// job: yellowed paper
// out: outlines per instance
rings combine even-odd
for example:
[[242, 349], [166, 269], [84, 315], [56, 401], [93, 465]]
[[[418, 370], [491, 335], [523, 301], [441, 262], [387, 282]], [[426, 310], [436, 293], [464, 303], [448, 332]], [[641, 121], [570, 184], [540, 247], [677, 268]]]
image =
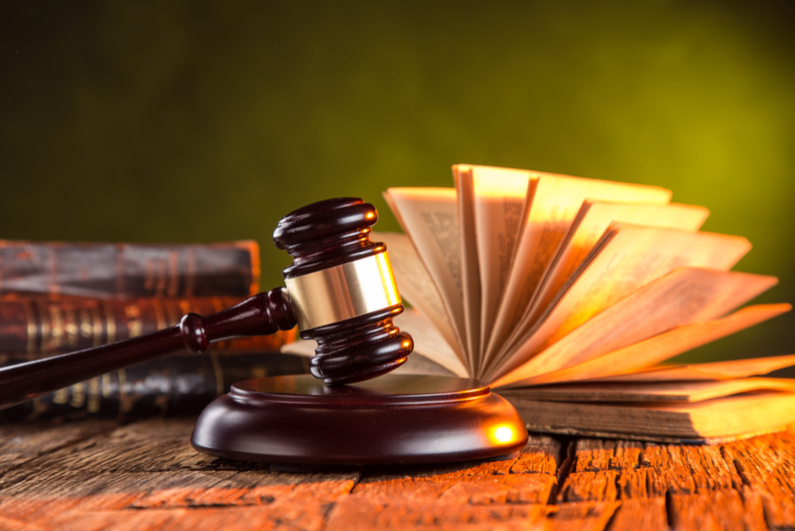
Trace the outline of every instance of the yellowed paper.
[[[566, 369], [542, 374], [508, 384], [512, 387], [550, 383], [605, 378], [620, 381], [631, 381], [635, 380], [652, 381], [667, 379], [710, 379], [720, 371], [740, 377], [766, 374], [775, 369], [795, 364], [795, 355], [792, 364], [783, 357], [721, 362], [732, 364], [743, 362], [739, 369], [707, 367], [711, 364], [698, 364], [699, 373], [691, 378], [684, 377], [695, 369], [677, 367], [671, 368], [661, 368], [658, 364], [673, 357], [787, 312], [792, 308], [788, 303], [745, 307], [724, 318], [675, 328], [642, 341], [595, 358]], [[713, 371], [713, 376], [708, 376], [703, 371]]]
[[408, 302], [428, 319], [438, 331], [441, 336], [463, 363], [463, 353], [459, 352], [455, 334], [449, 323], [443, 303], [435, 285], [408, 237], [404, 234], [373, 232], [371, 236], [371, 241], [381, 241], [386, 244], [398, 288], [404, 300]]
[[515, 394], [519, 394], [524, 398], [534, 400], [574, 402], [699, 402], [755, 391], [772, 391], [795, 392], [795, 380], [770, 378], [742, 378], [729, 380], [701, 381], [625, 382], [582, 382], [543, 386], [513, 390], [501, 391], [501, 395], [507, 398]]
[[504, 343], [524, 313], [543, 275], [569, 230], [585, 199], [603, 201], [665, 204], [670, 201], [671, 194], [670, 190], [654, 187], [548, 174], [537, 174], [538, 178], [532, 196], [527, 202], [532, 206], [527, 211], [508, 281], [487, 349], [487, 358], [491, 359]]
[[523, 317], [523, 321], [533, 321], [538, 319], [545, 309], [549, 307], [554, 297], [574, 274], [612, 223], [624, 223], [643, 226], [675, 229], [689, 231], [697, 231], [705, 221], [709, 213], [707, 209], [699, 206], [676, 204], [648, 204], [614, 203], [585, 201], [566, 238], [558, 254], [550, 265], [533, 298], [529, 309]]
[[458, 345], [458, 350], [468, 357], [466, 348], [460, 244], [458, 230], [456, 193], [454, 189], [444, 188], [390, 188], [383, 195], [396, 215], [404, 231], [409, 237], [437, 289]]
[[675, 328], [716, 319], [721, 317], [778, 283], [775, 277], [693, 268], [681, 268], [652, 282], [584, 323], [567, 335], [550, 345], [499, 380], [501, 385], [564, 369], [569, 368], [606, 354], [640, 342]]
[[528, 171], [465, 165], [455, 165], [453, 169], [459, 203], [459, 218], [462, 229], [462, 252], [465, 304], [470, 350], [473, 354], [473, 370], [477, 373], [503, 295], [521, 226], [522, 215], [526, 208], [528, 188], [533, 177]]
[[489, 379], [503, 376], [589, 319], [651, 282], [681, 267], [696, 267], [728, 271], [751, 247], [745, 238], [710, 233], [682, 231], [620, 224], [613, 224], [614, 233], [585, 266], [581, 274], [560, 294], [546, 314], [536, 323], [524, 322], [517, 326], [514, 334], [506, 344], [499, 371], [491, 371]]
[[[586, 379], [595, 382], [651, 382], [674, 381], [707, 380], [720, 380], [765, 375], [777, 370], [788, 367], [795, 366], [795, 355], [785, 355], [781, 356], [744, 359], [685, 365], [655, 365], [640, 369], [636, 372], [630, 372]], [[732, 316], [719, 321], [725, 321], [741, 314], [768, 307], [772, 310], [776, 307], [784, 307], [777, 315], [792, 307], [787, 304], [750, 307], [742, 309]], [[640, 354], [640, 349], [633, 346], [630, 355], [636, 353]], [[590, 374], [598, 376], [600, 372], [596, 371]], [[712, 339], [705, 339], [702, 344], [709, 342]], [[609, 371], [603, 371], [602, 374], [608, 374]], [[751, 322], [749, 326], [757, 323]], [[569, 380], [565, 377], [562, 381]], [[733, 329], [730, 333], [737, 331]]]

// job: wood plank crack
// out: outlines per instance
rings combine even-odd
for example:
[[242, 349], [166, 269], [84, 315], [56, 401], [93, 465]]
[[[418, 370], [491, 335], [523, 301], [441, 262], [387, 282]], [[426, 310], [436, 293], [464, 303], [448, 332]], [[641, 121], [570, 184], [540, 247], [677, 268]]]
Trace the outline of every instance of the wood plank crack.
[[663, 445], [633, 441], [564, 438], [535, 435], [521, 452], [498, 460], [413, 467], [365, 468], [307, 471], [274, 470], [265, 465], [221, 460], [195, 453], [187, 442], [194, 419], [155, 419], [124, 426], [110, 424], [100, 429], [80, 423], [53, 430], [42, 427], [0, 427], [0, 527], [11, 529], [194, 529], [203, 527], [329, 530], [382, 528], [387, 529], [519, 529], [529, 528], [610, 530], [721, 529], [752, 531], [795, 529], [795, 434], [785, 433], [713, 446]]

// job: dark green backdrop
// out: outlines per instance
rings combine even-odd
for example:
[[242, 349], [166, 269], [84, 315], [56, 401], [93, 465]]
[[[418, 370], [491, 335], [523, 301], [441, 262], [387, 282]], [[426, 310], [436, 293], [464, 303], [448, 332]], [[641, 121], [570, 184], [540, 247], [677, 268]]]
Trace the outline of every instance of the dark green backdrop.
[[[270, 247], [270, 234], [281, 215], [308, 202], [336, 195], [360, 195], [376, 203], [383, 214], [379, 229], [397, 228], [379, 195], [385, 187], [399, 185], [451, 185], [450, 164], [464, 162], [517, 167], [672, 187], [675, 201], [707, 205], [713, 213], [704, 229], [747, 236], [756, 247], [737, 269], [777, 275], [782, 281], [763, 301], [795, 301], [795, 213], [795, 73], [792, 2], [615, 1], [577, 2], [368, 1], [360, 2], [3, 2], [0, 6], [0, 238], [61, 240], [200, 241], [255, 238], [263, 244], [263, 286], [276, 285], [288, 259]], [[795, 352], [794, 318], [789, 315], [698, 351], [700, 359]]]

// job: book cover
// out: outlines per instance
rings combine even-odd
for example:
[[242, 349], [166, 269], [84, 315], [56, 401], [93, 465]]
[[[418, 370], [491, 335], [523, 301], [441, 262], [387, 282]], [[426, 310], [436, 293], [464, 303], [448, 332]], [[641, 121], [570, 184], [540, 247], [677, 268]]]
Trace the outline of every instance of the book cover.
[[[188, 313], [208, 315], [233, 306], [244, 299], [238, 297], [166, 298], [145, 298], [118, 300], [108, 300], [72, 297], [15, 295], [0, 298], [0, 367], [4, 356], [10, 355], [28, 360], [80, 350], [152, 333], [178, 324], [182, 316]], [[212, 344], [211, 349], [216, 352], [275, 352], [284, 344], [295, 339], [296, 333], [295, 329], [266, 336], [257, 336], [233, 339]]]
[[159, 244], [36, 242], [0, 240], [0, 296], [10, 293], [43, 294], [56, 294], [99, 298], [182, 297], [232, 296], [245, 297], [257, 293], [260, 272], [258, 243], [250, 240], [235, 242], [200, 244]]

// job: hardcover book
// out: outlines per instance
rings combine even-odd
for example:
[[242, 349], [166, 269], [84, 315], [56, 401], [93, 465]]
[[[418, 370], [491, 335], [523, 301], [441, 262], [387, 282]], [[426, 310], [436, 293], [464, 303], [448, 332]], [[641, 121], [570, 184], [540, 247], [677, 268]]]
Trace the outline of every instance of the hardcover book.
[[[4, 357], [11, 356], [15, 359], [32, 360], [93, 347], [148, 334], [177, 325], [183, 315], [193, 312], [205, 316], [235, 305], [244, 299], [238, 297], [168, 298], [147, 298], [116, 300], [106, 300], [89, 298], [50, 296], [8, 295], [0, 300], [0, 366], [4, 365]], [[296, 329], [268, 335], [237, 338], [212, 344], [211, 351], [224, 353], [259, 352], [275, 352], [285, 343], [294, 340]]]
[[[453, 169], [455, 188], [390, 188], [383, 195], [406, 234], [377, 233], [372, 239], [386, 242], [401, 295], [419, 314], [408, 313], [395, 322], [415, 337], [415, 352], [425, 359], [413, 364], [420, 372], [430, 370], [428, 361], [454, 375], [482, 380], [515, 404], [531, 430], [631, 436], [664, 440], [716, 440], [774, 430], [795, 421], [795, 386], [788, 380], [752, 377], [795, 363], [793, 356], [668, 368], [661, 363], [679, 354], [788, 311], [790, 304], [742, 306], [778, 282], [775, 277], [731, 271], [752, 246], [745, 238], [699, 231], [709, 212], [704, 207], [671, 203], [672, 191], [658, 187], [605, 181], [531, 171], [458, 164]], [[296, 354], [308, 345], [298, 344], [285, 349]]]
[[248, 296], [256, 294], [259, 280], [259, 246], [252, 240], [201, 244], [161, 244], [36, 242], [0, 240], [0, 296], [11, 293], [22, 294], [50, 294], [102, 298], [172, 297]]

